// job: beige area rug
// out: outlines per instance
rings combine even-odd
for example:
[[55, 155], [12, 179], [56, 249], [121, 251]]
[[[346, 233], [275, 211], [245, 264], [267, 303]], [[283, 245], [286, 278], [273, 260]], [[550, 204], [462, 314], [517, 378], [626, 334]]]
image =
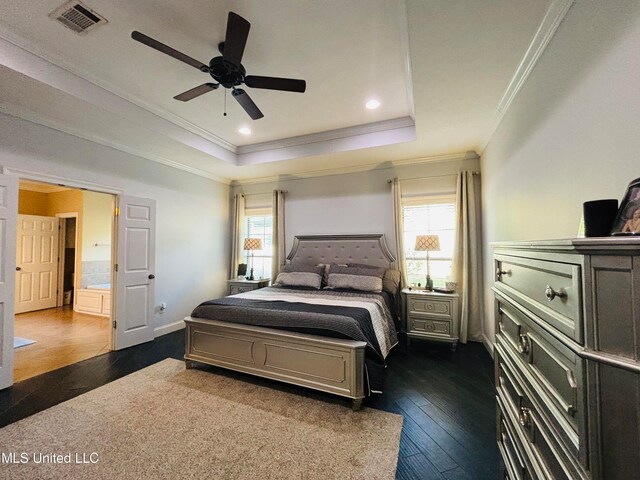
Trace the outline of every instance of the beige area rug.
[[[395, 475], [402, 424], [402, 416], [371, 409], [353, 412], [348, 406], [326, 402], [196, 369], [186, 370], [182, 361], [168, 359], [8, 426], [0, 430], [0, 478], [25, 479], [245, 479], [392, 479]], [[34, 463], [50, 459], [60, 463]]]

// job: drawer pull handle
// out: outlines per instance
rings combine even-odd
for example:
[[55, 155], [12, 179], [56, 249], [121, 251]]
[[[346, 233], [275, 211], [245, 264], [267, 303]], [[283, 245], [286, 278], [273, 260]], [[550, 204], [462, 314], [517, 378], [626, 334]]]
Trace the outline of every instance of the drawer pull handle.
[[530, 344], [528, 336], [525, 334], [520, 334], [519, 336], [518, 349], [521, 354], [528, 354], [530, 350]]
[[551, 286], [547, 285], [545, 291], [545, 295], [548, 301], [552, 302], [556, 297], [561, 298], [565, 298], [567, 297], [567, 293], [563, 291], [558, 291], [554, 290]]
[[498, 267], [497, 269], [496, 267], [496, 277], [499, 278], [503, 275], [510, 275], [512, 271], [508, 270], [502, 270]]
[[[576, 400], [577, 392], [577, 384], [574, 376], [572, 370], [566, 370], [566, 374], [569, 385], [573, 392], [574, 401]], [[573, 404], [567, 404], [565, 408], [566, 412], [571, 416], [574, 416], [577, 410]]]
[[519, 419], [519, 424], [524, 428], [530, 429], [531, 425], [530, 409], [523, 407], [520, 408]]

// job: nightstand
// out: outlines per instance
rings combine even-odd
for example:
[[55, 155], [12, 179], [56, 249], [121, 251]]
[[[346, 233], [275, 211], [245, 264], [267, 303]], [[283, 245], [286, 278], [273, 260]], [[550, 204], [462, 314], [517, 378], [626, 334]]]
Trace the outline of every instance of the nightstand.
[[458, 294], [447, 294], [406, 288], [402, 290], [403, 302], [403, 315], [405, 331], [407, 336], [407, 345], [414, 338], [451, 343], [451, 349], [455, 351], [459, 337]]
[[229, 295], [233, 295], [266, 287], [269, 285], [270, 279], [266, 278], [262, 278], [260, 279], [251, 280], [239, 279], [232, 279], [228, 280]]

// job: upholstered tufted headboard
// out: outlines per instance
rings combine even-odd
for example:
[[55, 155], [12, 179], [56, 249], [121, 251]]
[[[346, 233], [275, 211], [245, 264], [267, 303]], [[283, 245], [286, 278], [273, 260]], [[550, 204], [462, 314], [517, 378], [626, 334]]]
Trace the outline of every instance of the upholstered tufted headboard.
[[348, 263], [359, 263], [388, 268], [395, 266], [395, 259], [388, 248], [383, 234], [360, 234], [356, 235], [318, 235], [296, 236], [290, 253], [287, 258], [292, 264], [302, 264], [337, 263], [341, 264]]

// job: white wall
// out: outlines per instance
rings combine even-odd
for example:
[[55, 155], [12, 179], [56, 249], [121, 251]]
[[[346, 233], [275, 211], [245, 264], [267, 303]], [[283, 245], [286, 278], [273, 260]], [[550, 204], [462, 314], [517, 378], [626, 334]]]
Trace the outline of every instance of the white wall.
[[0, 165], [45, 174], [109, 186], [121, 190], [126, 194], [155, 199], [157, 203], [156, 276], [156, 305], [166, 301], [168, 309], [164, 314], [156, 313], [156, 327], [177, 322], [190, 313], [197, 304], [205, 300], [223, 295], [226, 289], [229, 228], [229, 187], [219, 183], [165, 166], [7, 115], [0, 114]]
[[112, 231], [112, 220], [114, 209], [114, 198], [112, 195], [88, 191], [83, 191], [83, 198], [82, 248], [82, 261], [99, 261], [110, 260], [111, 256]]
[[486, 337], [493, 340], [494, 324], [490, 286], [493, 281], [493, 267], [488, 242], [521, 239], [544, 239], [576, 237], [584, 201], [614, 197], [621, 200], [628, 182], [640, 176], [640, 54], [640, 3], [636, 0], [577, 0], [574, 4], [524, 87], [515, 100], [482, 156], [483, 217], [486, 284], [485, 318], [484, 331]]
[[295, 235], [321, 234], [384, 233], [391, 250], [395, 253], [395, 245], [391, 189], [388, 181], [397, 176], [401, 181], [403, 193], [409, 194], [455, 192], [455, 174], [461, 170], [479, 170], [479, 161], [473, 153], [466, 158], [383, 168], [363, 172], [308, 178], [287, 178], [277, 182], [233, 186], [232, 194], [245, 193], [247, 207], [269, 206], [271, 191], [276, 188], [287, 191], [285, 205], [286, 252], [289, 252]]

